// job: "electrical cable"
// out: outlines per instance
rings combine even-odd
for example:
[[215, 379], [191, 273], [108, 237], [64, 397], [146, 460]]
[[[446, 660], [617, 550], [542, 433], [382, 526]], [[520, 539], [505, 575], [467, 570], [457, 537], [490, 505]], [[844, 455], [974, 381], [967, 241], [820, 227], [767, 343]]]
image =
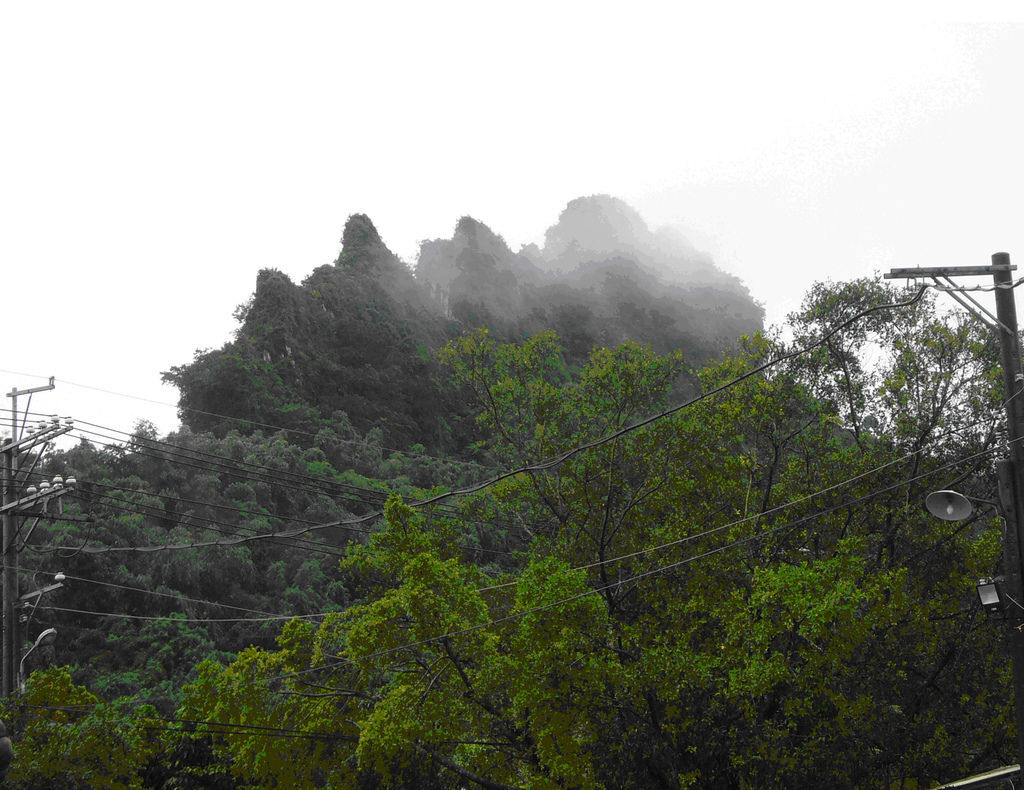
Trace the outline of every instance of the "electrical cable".
[[[84, 420], [76, 420], [76, 425], [85, 425], [105, 431], [124, 435], [129, 437], [129, 442], [142, 443], [170, 448], [242, 467], [249, 467], [267, 471], [273, 474], [279, 474], [283, 473], [321, 483], [341, 484], [327, 478], [279, 469], [251, 461], [236, 459], [206, 450], [202, 450], [169, 442], [165, 439], [139, 439], [135, 434]], [[470, 464], [474, 463], [453, 459], [448, 459], [403, 451], [376, 445], [376, 449], [389, 450], [395, 453], [408, 454], [414, 457], [424, 457], [447, 463]], [[355, 440], [339, 440], [351, 444], [356, 444], [365, 449], [373, 449], [374, 446]], [[361, 489], [375, 492], [373, 489]], [[107, 437], [118, 441], [114, 437]], [[358, 486], [351, 486], [358, 489]]]
[[[110, 582], [103, 581], [75, 575], [60, 571], [59, 572], [64, 573], [65, 580], [74, 581], [133, 592], [156, 597], [161, 597], [181, 601], [209, 606], [213, 606], [272, 617], [285, 616], [278, 613], [271, 612], [212, 601], [193, 598], [178, 594], [162, 592]], [[31, 570], [35, 573], [41, 573], [48, 575], [55, 576], [58, 571], [49, 571], [37, 568]], [[14, 568], [10, 566], [3, 566], [5, 570], [28, 570], [23, 568]]]
[[[253, 529], [240, 525], [232, 525], [207, 517], [194, 514], [176, 514], [183, 516], [183, 520], [153, 506], [149, 506], [103, 493], [96, 493], [92, 500], [113, 510], [141, 515], [182, 526], [188, 526], [189, 522], [203, 522], [199, 526], [222, 535], [251, 537]], [[345, 551], [333, 549], [322, 543], [298, 537], [299, 546], [290, 545], [281, 541], [272, 541], [292, 549], [299, 548], [326, 555], [344, 557]], [[249, 515], [266, 517], [281, 521], [318, 526], [323, 523], [296, 517], [284, 517], [248, 512]], [[517, 556], [515, 552], [476, 546], [459, 546], [467, 551], [506, 556]], [[51, 546], [46, 548], [30, 545], [26, 542], [21, 546], [39, 554], [57, 553], [60, 557], [59, 550], [68, 550], [67, 546]], [[87, 486], [97, 486], [120, 490], [132, 491], [150, 496], [180, 499], [169, 495], [160, 494], [90, 482]], [[350, 527], [347, 531], [370, 535], [376, 534], [375, 530], [367, 530]], [[248, 511], [209, 503], [198, 503], [213, 508], [220, 507], [245, 513]], [[52, 520], [59, 521], [64, 520], [77, 521], [72, 517], [51, 516]], [[83, 489], [75, 489], [79, 499], [88, 500], [89, 496], [83, 494]], [[498, 526], [492, 522], [482, 522], [471, 519], [463, 519], [472, 522]], [[459, 518], [456, 514], [441, 513], [442, 517]], [[99, 519], [88, 519], [88, 523], [97, 524]], [[80, 546], [75, 553], [83, 551]], [[195, 500], [178, 500], [190, 502]]]
[[[291, 433], [315, 438], [318, 434], [312, 432], [220, 414], [160, 401], [102, 388], [54, 378], [56, 382], [71, 386], [158, 405], [213, 417], [260, 428], [267, 428], [279, 432]], [[420, 457], [484, 469], [490, 468], [477, 462], [458, 459], [449, 459], [424, 453], [420, 453], [379, 445], [380, 449], [413, 457]], [[32, 378], [44, 378], [48, 380], [52, 377], [42, 377], [38, 375], [5, 370], [0, 370], [1, 373]], [[338, 438], [339, 442], [363, 444], [357, 440]], [[28, 412], [35, 417], [42, 413]], [[0, 409], [0, 411], [11, 411], [8, 409]]]
[[[584, 565], [572, 567], [573, 571], [586, 570], [637, 557], [656, 551], [696, 540], [752, 521], [756, 521], [838, 489], [916, 456], [919, 450], [902, 457], [880, 465], [872, 469], [800, 498], [713, 528], [688, 536], [623, 555]], [[478, 593], [514, 585], [518, 581], [514, 581], [478, 589]], [[815, 516], [832, 512], [832, 510], [818, 511]], [[841, 509], [850, 505], [845, 503], [835, 507]]]
[[[230, 468], [230, 464], [238, 462], [218, 461], [218, 467], [211, 467], [191, 462], [197, 460], [186, 456], [187, 461], [176, 461], [165, 456], [147, 452], [139, 447], [131, 447], [131, 453], [173, 464], [177, 464], [195, 469], [233, 476], [243, 480], [252, 481], [309, 493], [324, 494], [332, 498], [342, 498], [372, 507], [379, 507], [387, 497], [388, 492], [346, 484], [324, 478], [319, 478], [283, 470], [271, 470], [276, 477], [272, 477], [270, 473], [254, 473], [244, 469]], [[309, 484], [296, 483], [280, 477], [286, 475], [310, 480], [318, 487], [310, 489]], [[97, 442], [100, 446], [121, 448], [121, 446]], [[90, 431], [79, 431], [83, 433], [104, 436]], [[478, 522], [493, 526], [497, 526], [492, 522]], [[448, 514], [457, 514], [449, 507]], [[509, 529], [509, 524], [499, 525]], [[459, 513], [458, 518], [467, 519]], [[331, 486], [339, 491], [331, 491]], [[373, 497], [367, 500], [368, 495]]]
[[[942, 472], [950, 467], [996, 451], [999, 448], [990, 448], [881, 489], [791, 522], [785, 523], [665, 565], [637, 573], [630, 577], [589, 589], [574, 595], [518, 612], [513, 613], [478, 624], [414, 642], [360, 656], [358, 662], [384, 656], [389, 654], [471, 633], [533, 614], [544, 611], [641, 580], [726, 551], [786, 530], [790, 530], [829, 513], [844, 509]], [[340, 661], [276, 676], [268, 681], [355, 664], [356, 659], [342, 659]]]
[[[323, 523], [299, 517], [288, 517], [254, 513], [243, 508], [187, 499], [166, 494], [101, 483], [88, 482], [81, 485], [75, 492], [81, 498], [86, 498], [84, 492], [91, 488], [96, 487], [139, 493], [154, 497], [196, 505], [243, 513], [250, 516], [264, 516], [286, 522], [300, 523], [318, 527]], [[510, 524], [469, 518], [450, 508], [438, 512], [442, 517], [457, 518], [463, 521], [482, 524], [487, 526], [508, 528]], [[189, 514], [190, 519], [223, 526], [235, 530], [229, 533], [210, 527], [211, 530], [223, 534], [238, 535], [238, 530], [245, 528], [232, 525], [207, 517]], [[164, 520], [170, 520], [178, 524], [184, 523], [170, 517], [174, 514], [154, 510], [152, 512], [135, 509], [134, 512]], [[495, 549], [467, 546], [463, 549], [513, 557], [516, 553]], [[302, 540], [303, 544], [310, 546], [314, 550], [339, 556], [344, 554], [324, 549], [323, 544]], [[375, 534], [374, 530], [361, 530], [352, 527], [348, 530], [365, 534]], [[137, 504], [104, 493], [110, 499], [128, 504]], [[174, 461], [157, 456], [152, 457], [173, 464]], [[35, 473], [41, 480], [47, 477], [41, 473]], [[112, 505], [115, 509], [132, 510], [132, 508], [118, 508]], [[379, 506], [380, 502], [369, 503]], [[298, 490], [308, 491], [309, 489], [302, 488]]]
[[[137, 448], [132, 448], [131, 453], [163, 461], [171, 465], [178, 464], [205, 471], [234, 476], [240, 479], [313, 494], [323, 494], [332, 498], [340, 498], [369, 506], [380, 507], [387, 498], [389, 492], [340, 483], [323, 478], [301, 476], [315, 482], [308, 484], [298, 484], [272, 477], [268, 474], [260, 473], [255, 474], [244, 469], [238, 470], [210, 467], [200, 464], [189, 464], [159, 455], [146, 452]], [[439, 512], [443, 515], [455, 516], [472, 522], [451, 506], [440, 506]], [[490, 526], [501, 526], [507, 528], [513, 525], [499, 522], [477, 520], [476, 522]], [[141, 493], [174, 499], [173, 495], [168, 495], [136, 490]], [[281, 470], [274, 473], [282, 475], [299, 475], [297, 473]], [[201, 503], [207, 506], [224, 508], [229, 506]], [[304, 521], [300, 519], [279, 517], [283, 520]], [[338, 488], [341, 492], [331, 492], [330, 487]], [[372, 495], [373, 499], [368, 499], [366, 495]], [[112, 446], [98, 443], [102, 446]], [[309, 487], [315, 485], [321, 487]], [[359, 493], [348, 493], [354, 491]]]
[[[92, 501], [118, 511], [138, 514], [186, 527], [189, 522], [203, 522], [199, 526], [222, 535], [252, 537], [253, 529], [240, 525], [232, 525], [207, 517], [194, 514], [181, 514], [185, 520], [175, 519], [173, 515], [156, 508], [104, 493], [96, 493]], [[302, 545], [289, 548], [305, 548], [316, 553], [341, 557], [345, 556], [345, 551], [333, 549], [322, 543], [300, 538], [296, 541]], [[295, 517], [285, 517], [249, 512], [251, 516], [261, 516], [285, 522], [300, 523], [319, 527], [322, 522]], [[507, 551], [476, 546], [459, 546], [465, 550], [505, 556], [516, 556], [516, 552]], [[90, 483], [86, 486], [99, 486], [119, 490], [127, 490], [145, 494], [149, 496], [176, 498], [170, 495], [154, 494], [136, 489], [125, 489], [121, 487]], [[369, 535], [378, 534], [375, 530], [359, 529], [351, 526], [347, 531]], [[470, 519], [463, 520], [495, 527], [499, 524]], [[87, 500], [89, 495], [83, 495], [83, 489], [75, 489], [80, 499]], [[50, 553], [35, 546], [27, 546], [30, 550], [40, 553]], [[461, 518], [458, 514], [441, 513], [444, 518]], [[231, 507], [215, 505], [211, 503], [200, 503], [210, 507]], [[272, 541], [280, 545], [289, 545], [279, 541]], [[96, 523], [98, 519], [90, 519], [90, 523]], [[104, 497], [103, 502], [97, 497]], [[246, 513], [242, 508], [238, 511]], [[53, 518], [59, 521], [60, 517]]]
[[[298, 482], [281, 477], [291, 474], [285, 470], [278, 471], [276, 476], [229, 467], [226, 463], [215, 466], [199, 463], [199, 459], [187, 457], [176, 460], [181, 454], [160, 455], [155, 452], [148, 452], [140, 447], [122, 448], [116, 445], [102, 442], [95, 442], [103, 447], [123, 449], [131, 454], [154, 459], [184, 467], [219, 474], [232, 476], [242, 480], [260, 482], [284, 488], [312, 493], [329, 493], [320, 488], [313, 488]], [[334, 484], [342, 491], [333, 495], [370, 505], [379, 504], [379, 500], [370, 501], [347, 492], [342, 484]], [[386, 498], [386, 493], [367, 489], [381, 499]], [[88, 434], [103, 436], [95, 432], [78, 430], [78, 435]], [[330, 484], [327, 480], [322, 482]]]
[[323, 617], [336, 611], [306, 614], [277, 615], [261, 617], [231, 618], [197, 618], [169, 616], [139, 615], [122, 613], [93, 611], [44, 605], [39, 605], [38, 609], [58, 612], [123, 619], [150, 621], [166, 621], [188, 623], [228, 623], [251, 622], [276, 622], [310, 618]]
[[[696, 540], [736, 526], [771, 515], [785, 509], [807, 501], [914, 457], [918, 453], [911, 453], [796, 500], [701, 532], [625, 555], [617, 556], [600, 562], [574, 567], [570, 571], [587, 570]], [[843, 502], [767, 531], [750, 536], [718, 548], [713, 553], [726, 550], [783, 529], [794, 528], [825, 515], [847, 508], [943, 471], [951, 466], [966, 462], [993, 452], [999, 448], [990, 448], [965, 458], [956, 460], [912, 478], [897, 483], [854, 499]], [[196, 618], [190, 621], [199, 622], [233, 622], [279, 620], [294, 617], [311, 617], [326, 616], [329, 611], [303, 615], [275, 615], [257, 618], [230, 618], [226, 619]], [[113, 617], [123, 616], [132, 619], [181, 620], [178, 618], [128, 615], [42, 607], [39, 608]], [[518, 580], [476, 589], [478, 593], [516, 585]], [[215, 602], [202, 602], [216, 606]], [[139, 592], [147, 592], [136, 587]], [[621, 579], [616, 585], [622, 584]]]
[[[132, 720], [141, 722], [148, 729], [187, 734], [189, 732], [172, 727], [148, 726], [151, 721], [169, 725], [178, 724], [206, 728], [197, 731], [201, 734], [230, 734], [234, 731], [246, 734], [258, 734], [272, 737], [310, 738], [320, 740], [344, 740], [355, 742], [358, 738], [337, 733], [323, 733], [312, 731], [261, 725], [162, 717], [132, 716], [123, 715], [117, 718], [124, 724]], [[82, 705], [59, 706], [30, 704], [20, 701], [19, 706], [29, 709], [64, 713], [87, 714], [108, 703], [101, 702]], [[138, 704], [152, 704], [152, 700], [140, 700]]]
[[[457, 496], [463, 496], [488, 488], [505, 479], [527, 473], [547, 470], [563, 463], [581, 453], [617, 439], [714, 396], [778, 364], [807, 353], [825, 343], [835, 334], [866, 315], [883, 310], [911, 306], [920, 301], [927, 289], [923, 287], [907, 301], [883, 304], [864, 309], [839, 324], [816, 340], [802, 347], [774, 358], [696, 397], [615, 431], [593, 441], [577, 446], [546, 461], [519, 467], [502, 473], [478, 484], [435, 495], [409, 504], [414, 508], [423, 507]], [[235, 545], [240, 542], [278, 537], [292, 538], [319, 529], [358, 525], [377, 517], [382, 514], [378, 511], [359, 518], [326, 523], [283, 532], [240, 538], [227, 542], [213, 541], [190, 544], [170, 544], [163, 546], [133, 547], [86, 547], [85, 552], [102, 553], [108, 551], [147, 551], [175, 550], [220, 545]]]
[[921, 300], [928, 288], [926, 284], [920, 288], [914, 296], [905, 301], [883, 304], [864, 309], [832, 328], [818, 339], [802, 347], [783, 354], [757, 366], [735, 378], [682, 403], [624, 427], [593, 441], [575, 447], [549, 460], [509, 470], [476, 485], [435, 496], [414, 505], [421, 506], [453, 496], [457, 496], [481, 490], [510, 477], [532, 471], [543, 471], [558, 465], [580, 453], [614, 440], [712, 397], [774, 366], [793, 358], [803, 355], [824, 344], [834, 335], [867, 315], [884, 310], [912, 306]]
[[[185, 463], [159, 455], [147, 453], [139, 447], [131, 448], [131, 452], [172, 464], [178, 463], [196, 469], [235, 476], [245, 480], [250, 480], [301, 491], [351, 499], [362, 504], [379, 507], [387, 497], [387, 492], [348, 485], [327, 479], [310, 476], [284, 470], [275, 470], [270, 467], [262, 467], [270, 470], [275, 476], [288, 475], [313, 481], [319, 488], [312, 489], [305, 485], [293, 485], [288, 482], [269, 475], [256, 476], [247, 470], [238, 471], [231, 469], [210, 468], [200, 464]], [[472, 519], [451, 508], [439, 511], [442, 516], [456, 517], [464, 521], [471, 521], [489, 526], [499, 526], [508, 529], [514, 525]], [[239, 462], [214, 455], [220, 466], [228, 466]], [[150, 495], [174, 499], [172, 495], [143, 492]], [[343, 493], [336, 493], [324, 489], [328, 487], [339, 488]], [[229, 509], [229, 506], [201, 503], [207, 506]], [[494, 553], [507, 553], [483, 548], [479, 550]], [[304, 521], [303, 519], [278, 517], [283, 520]], [[373, 499], [368, 501], [365, 497], [366, 493], [372, 495]], [[349, 490], [359, 491], [355, 495], [348, 493]], [[89, 485], [105, 485], [97, 483]], [[93, 432], [84, 432], [99, 435]]]
[[953, 287], [934, 284], [926, 285], [932, 289], [941, 292], [993, 292], [997, 290], [1012, 290], [1017, 288], [1024, 282], [1024, 278], [1018, 278], [1017, 280], [1007, 283], [997, 283], [990, 285], [980, 285], [967, 287], [961, 286], [957, 286]]
[[101, 431], [93, 431], [75, 426], [80, 436], [88, 441], [88, 436], [97, 436], [110, 441], [100, 445], [132, 453], [148, 450], [152, 453], [160, 452], [163, 446], [178, 452], [165, 451], [167, 455], [155, 455], [150, 457], [163, 458], [182, 458], [194, 463], [206, 462], [203, 468], [215, 469], [221, 467], [225, 467], [235, 472], [244, 471], [249, 477], [259, 476], [278, 480], [282, 475], [292, 479], [296, 484], [307, 481], [318, 486], [329, 485], [341, 488], [348, 488], [378, 495], [383, 493], [376, 489], [364, 488], [323, 477], [315, 476], [232, 458], [218, 454], [173, 444], [165, 441], [149, 439], [123, 442], [110, 433], [125, 433], [119, 430], [80, 421], [101, 429]]
[[[203, 522], [196, 525], [221, 535], [253, 537], [254, 529], [236, 525], [229, 525], [219, 521], [198, 515], [184, 514], [184, 520], [173, 518], [165, 512], [154, 508], [144, 509], [146, 506], [106, 494], [98, 494], [109, 501], [92, 500], [115, 510], [167, 521], [186, 528], [190, 522]], [[334, 549], [324, 544], [306, 539], [299, 539], [296, 545], [290, 545], [276, 540], [272, 543], [294, 549], [299, 548], [319, 554], [344, 557], [346, 552]], [[38, 553], [48, 553], [50, 552], [28, 544], [27, 548]], [[351, 530], [367, 534], [374, 534], [368, 530]], [[117, 502], [123, 504], [111, 504]], [[279, 519], [286, 521], [291, 519]]]

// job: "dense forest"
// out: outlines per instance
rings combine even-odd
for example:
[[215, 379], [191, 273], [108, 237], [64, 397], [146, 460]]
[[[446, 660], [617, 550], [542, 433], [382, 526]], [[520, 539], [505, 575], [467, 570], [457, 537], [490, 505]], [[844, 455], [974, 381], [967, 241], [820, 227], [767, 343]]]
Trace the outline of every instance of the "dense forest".
[[816, 285], [782, 328], [764, 331], [761, 310], [741, 284], [675, 236], [654, 232], [622, 201], [598, 196], [571, 202], [539, 246], [514, 251], [474, 218], [460, 219], [451, 238], [424, 242], [414, 268], [392, 255], [367, 217], [349, 218], [338, 259], [296, 285], [280, 272], [262, 271], [232, 341], [166, 373], [180, 389], [181, 429], [163, 437], [145, 423], [126, 434], [79, 420], [76, 447], [22, 460], [21, 483], [74, 475], [76, 490], [22, 535], [23, 591], [66, 577], [28, 613], [27, 636], [55, 626], [60, 641], [32, 652], [24, 693], [5, 701], [2, 714], [16, 751], [6, 786], [20, 788], [593, 788], [924, 787], [1009, 761], [1014, 749], [1012, 698], [1001, 623], [984, 617], [973, 584], [1001, 568], [1001, 521], [985, 506], [961, 523], [938, 521], [922, 508], [928, 492], [952, 487], [991, 500], [1002, 441], [997, 350], [982, 326], [959, 314], [938, 312], [931, 295], [864, 280]]

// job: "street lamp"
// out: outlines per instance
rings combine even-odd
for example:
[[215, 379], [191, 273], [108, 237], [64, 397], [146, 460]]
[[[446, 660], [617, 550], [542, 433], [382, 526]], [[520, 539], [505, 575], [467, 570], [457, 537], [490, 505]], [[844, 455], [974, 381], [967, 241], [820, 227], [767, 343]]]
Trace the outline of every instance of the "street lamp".
[[[954, 522], [965, 520], [973, 511], [972, 501], [967, 497], [953, 490], [941, 490], [930, 493], [925, 500], [926, 509], [934, 516], [942, 520]], [[1004, 577], [980, 579], [977, 584], [977, 593], [982, 607], [989, 616], [1001, 615], [1005, 619], [1005, 611], [1010, 597], [1003, 589]], [[979, 500], [996, 506], [1002, 514], [1002, 509], [997, 503], [979, 499]]]
[[18, 675], [20, 692], [24, 694], [26, 687], [24, 680], [24, 665], [26, 660], [35, 649], [40, 646], [50, 645], [56, 642], [57, 630], [51, 626], [43, 631], [25, 653], [20, 662]]
[[973, 506], [968, 498], [954, 490], [942, 490], [933, 492], [926, 497], [925, 502], [926, 509], [934, 516], [944, 521], [960, 521], [966, 519], [973, 510]]

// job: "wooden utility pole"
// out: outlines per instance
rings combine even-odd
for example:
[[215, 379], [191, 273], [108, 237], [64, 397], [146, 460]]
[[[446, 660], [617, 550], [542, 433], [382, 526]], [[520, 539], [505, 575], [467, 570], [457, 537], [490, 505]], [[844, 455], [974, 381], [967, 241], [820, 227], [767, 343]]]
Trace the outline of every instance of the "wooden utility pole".
[[[13, 677], [12, 660], [16, 644], [15, 640], [16, 614], [13, 607], [7, 604], [17, 599], [17, 553], [13, 550], [16, 538], [16, 524], [13, 504], [17, 498], [14, 491], [14, 462], [15, 454], [13, 436], [11, 442], [3, 446], [3, 532], [2, 549], [3, 571], [3, 634], [2, 657], [2, 684], [0, 691], [5, 698], [11, 694]], [[16, 410], [12, 416], [12, 422], [17, 425]]]
[[[1021, 551], [1024, 522], [1024, 375], [1012, 278], [1013, 266], [1007, 253], [1001, 252], [992, 255], [992, 265], [987, 267], [978, 266], [893, 269], [883, 276], [887, 279], [932, 279], [973, 314], [997, 332], [999, 338], [1005, 397], [1005, 412], [1009, 457], [999, 463], [999, 490], [1006, 527], [1004, 531], [1004, 574], [1003, 591], [1011, 599], [1008, 608], [1008, 644], [1012, 660], [1015, 710], [1017, 727], [1017, 761], [1024, 766], [1024, 568]], [[989, 275], [993, 278], [996, 308], [995, 316], [963, 292], [958, 292], [951, 277]]]
[[3, 593], [2, 607], [3, 623], [2, 665], [0, 665], [0, 693], [6, 697], [16, 691], [18, 669], [20, 658], [20, 641], [18, 637], [18, 553], [17, 544], [19, 515], [31, 511], [36, 506], [67, 493], [68, 489], [62, 487], [46, 488], [23, 495], [19, 492], [17, 458], [20, 453], [42, 445], [71, 430], [70, 424], [62, 425], [56, 418], [40, 430], [24, 433], [24, 420], [20, 426], [17, 402], [18, 396], [55, 389], [54, 380], [51, 376], [49, 384], [25, 390], [14, 388], [6, 395], [12, 399], [11, 416], [11, 437], [4, 442], [0, 451], [2, 455], [3, 521], [2, 551]]

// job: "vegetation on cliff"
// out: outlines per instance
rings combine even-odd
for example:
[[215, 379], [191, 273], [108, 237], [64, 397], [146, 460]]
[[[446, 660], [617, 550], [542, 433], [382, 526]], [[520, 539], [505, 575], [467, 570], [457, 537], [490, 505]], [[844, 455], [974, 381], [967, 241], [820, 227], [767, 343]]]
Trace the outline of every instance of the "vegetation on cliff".
[[[451, 241], [425, 242], [416, 276], [388, 252], [367, 218], [350, 219], [339, 259], [296, 286], [280, 273], [262, 272], [233, 341], [168, 374], [182, 388], [183, 429], [164, 437], [142, 424], [127, 438], [104, 432], [47, 459], [41, 473], [77, 476], [79, 495], [25, 536], [24, 564], [38, 575], [63, 570], [68, 580], [32, 612], [31, 628], [57, 626], [62, 642], [39, 652], [24, 696], [6, 701], [2, 715], [15, 737], [11, 787], [638, 788], [921, 787], [1005, 761], [1013, 749], [1012, 714], [999, 630], [974, 603], [973, 583], [1000, 565], [1000, 520], [984, 509], [960, 525], [934, 520], [920, 506], [927, 491], [954, 486], [987, 500], [993, 487], [1000, 403], [994, 348], [979, 326], [935, 311], [933, 302], [868, 280], [815, 286], [782, 334], [751, 331], [712, 354], [679, 345], [690, 316], [656, 266], [659, 236], [630, 251], [612, 244], [637, 218], [611, 216], [614, 233], [588, 242], [610, 256], [579, 271], [576, 221], [594, 205], [570, 205], [542, 249], [511, 253], [500, 238], [474, 220], [461, 220]], [[556, 292], [577, 294], [595, 320], [546, 325]], [[737, 313], [714, 330], [761, 320], [755, 305], [733, 288]], [[731, 289], [728, 276], [714, 274], [706, 287]], [[614, 307], [625, 288], [636, 313]]]

